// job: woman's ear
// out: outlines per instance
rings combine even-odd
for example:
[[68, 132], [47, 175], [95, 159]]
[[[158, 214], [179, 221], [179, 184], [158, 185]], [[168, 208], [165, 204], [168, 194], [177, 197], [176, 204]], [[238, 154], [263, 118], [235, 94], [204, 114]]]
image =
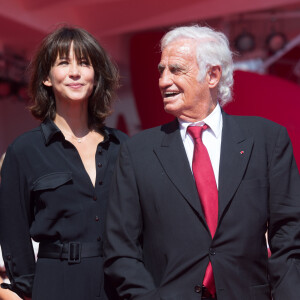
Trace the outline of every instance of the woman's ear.
[[214, 66], [209, 69], [207, 75], [208, 73], [208, 83], [210, 88], [213, 88], [217, 86], [221, 78], [222, 72], [222, 70], [220, 66]]
[[48, 77], [47, 76], [46, 80], [43, 81], [43, 84], [46, 86], [51, 87], [52, 85], [51, 79]]

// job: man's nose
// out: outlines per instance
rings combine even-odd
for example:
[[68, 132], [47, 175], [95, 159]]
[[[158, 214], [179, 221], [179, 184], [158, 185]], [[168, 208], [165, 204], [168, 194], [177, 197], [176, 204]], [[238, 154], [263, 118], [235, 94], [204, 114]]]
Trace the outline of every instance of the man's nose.
[[159, 86], [162, 88], [169, 86], [173, 84], [172, 78], [172, 74], [170, 73], [171, 72], [165, 69], [161, 74], [159, 80]]

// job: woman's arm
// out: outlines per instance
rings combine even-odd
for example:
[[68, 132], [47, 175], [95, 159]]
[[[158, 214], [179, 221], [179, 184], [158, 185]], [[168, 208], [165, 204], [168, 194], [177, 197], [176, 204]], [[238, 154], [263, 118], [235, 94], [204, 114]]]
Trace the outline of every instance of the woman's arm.
[[[0, 300], [21, 300], [21, 299], [18, 295], [13, 292], [9, 290], [0, 288]], [[4, 282], [3, 281], [1, 277], [0, 278], [0, 283]], [[24, 300], [31, 300], [28, 298], [26, 299]]]
[[30, 203], [30, 195], [27, 178], [22, 167], [22, 149], [17, 149], [13, 145], [8, 148], [1, 172], [0, 201], [0, 230], [1, 244], [6, 271], [10, 284], [2, 283], [6, 288], [16, 293], [21, 297], [31, 295], [35, 269], [35, 261], [29, 229], [31, 221], [30, 212], [31, 212]]

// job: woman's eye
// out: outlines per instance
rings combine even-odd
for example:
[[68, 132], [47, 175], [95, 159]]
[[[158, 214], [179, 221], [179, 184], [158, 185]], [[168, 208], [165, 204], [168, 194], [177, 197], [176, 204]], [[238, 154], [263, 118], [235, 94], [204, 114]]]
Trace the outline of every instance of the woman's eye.
[[58, 62], [58, 65], [67, 65], [68, 63], [68, 61], [66, 60], [62, 60]]
[[88, 66], [90, 65], [88, 61], [86, 60], [81, 60], [80, 63], [81, 65]]

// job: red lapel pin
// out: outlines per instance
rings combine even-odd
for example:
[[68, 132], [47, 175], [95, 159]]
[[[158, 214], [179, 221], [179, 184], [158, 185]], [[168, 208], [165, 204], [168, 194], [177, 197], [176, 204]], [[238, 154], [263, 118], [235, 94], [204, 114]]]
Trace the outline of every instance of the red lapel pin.
[[244, 152], [243, 150], [241, 151], [240, 152], [241, 155], [245, 153]]

